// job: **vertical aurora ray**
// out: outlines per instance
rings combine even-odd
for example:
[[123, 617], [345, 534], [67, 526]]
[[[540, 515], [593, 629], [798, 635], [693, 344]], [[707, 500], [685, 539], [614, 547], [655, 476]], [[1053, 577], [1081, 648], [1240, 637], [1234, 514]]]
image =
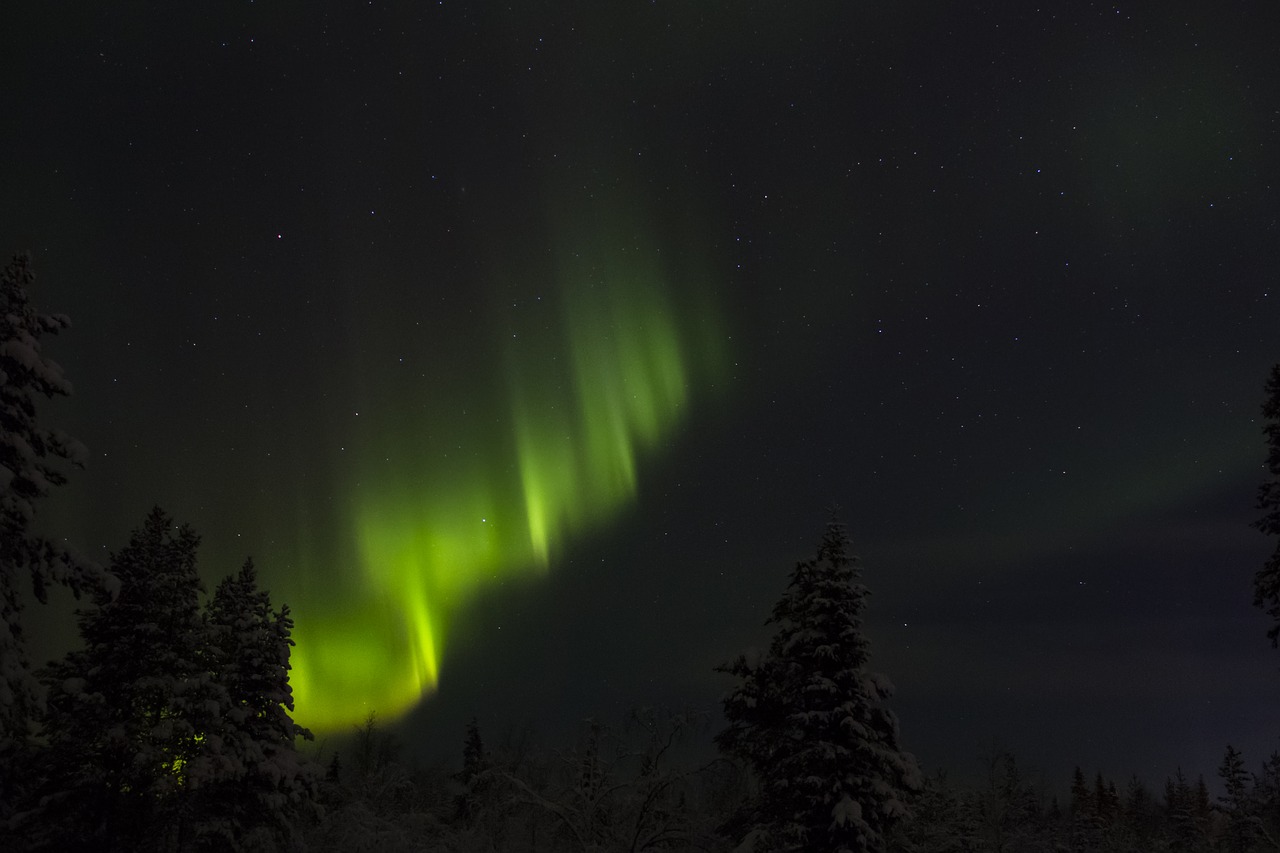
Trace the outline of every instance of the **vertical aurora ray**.
[[[491, 325], [501, 330], [494, 376], [473, 379], [494, 389], [483, 412], [470, 412], [466, 423], [447, 423], [447, 418], [403, 415], [362, 462], [350, 502], [354, 572], [333, 574], [330, 593], [307, 597], [296, 618], [293, 682], [300, 721], [322, 732], [358, 724], [371, 709], [394, 719], [437, 686], [451, 623], [478, 591], [489, 585], [546, 571], [559, 547], [575, 534], [608, 523], [636, 496], [643, 459], [670, 439], [687, 411], [691, 388], [712, 379], [719, 363], [704, 338], [719, 335], [718, 318], [704, 308], [676, 311], [675, 296], [697, 305], [705, 283], [665, 268], [660, 247], [636, 226], [619, 227], [616, 219], [596, 221], [575, 239], [559, 239], [551, 270], [529, 272], [548, 281], [545, 289], [521, 281], [517, 290], [530, 298], [506, 305]], [[452, 400], [431, 400], [434, 412], [458, 411]]]
[[578, 254], [559, 267], [558, 276], [568, 289], [562, 311], [562, 340], [533, 346], [531, 352], [513, 346], [507, 364], [517, 454], [531, 555], [545, 566], [551, 545], [565, 534], [605, 519], [636, 494], [638, 457], [677, 424], [684, 404], [691, 361], [665, 294], [661, 272], [623, 253], [610, 264], [597, 263], [603, 251]]

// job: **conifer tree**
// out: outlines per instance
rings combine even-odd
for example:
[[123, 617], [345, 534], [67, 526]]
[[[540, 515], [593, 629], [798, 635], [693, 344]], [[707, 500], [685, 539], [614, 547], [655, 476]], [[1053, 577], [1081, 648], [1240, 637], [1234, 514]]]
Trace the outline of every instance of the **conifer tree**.
[[913, 799], [911, 819], [903, 825], [903, 849], [932, 853], [963, 853], [977, 849], [982, 844], [980, 818], [970, 799], [950, 783], [944, 771], [940, 770], [924, 779], [922, 788]]
[[1206, 782], [1203, 776], [1199, 774], [1192, 798], [1192, 814], [1197, 829], [1201, 837], [1207, 837], [1211, 823], [1213, 806]]
[[[1265, 514], [1252, 525], [1266, 535], [1280, 537], [1280, 363], [1273, 367], [1266, 387], [1267, 397], [1261, 412], [1268, 422], [1264, 428], [1268, 447], [1267, 468], [1271, 477], [1258, 488], [1257, 508]], [[1254, 581], [1255, 605], [1263, 609], [1273, 622], [1267, 633], [1273, 647], [1280, 645], [1280, 541], [1277, 541], [1276, 548], [1264, 566], [1257, 573]]]
[[984, 850], [1005, 851], [1027, 848], [1033, 842], [1035, 834], [1040, 828], [1041, 809], [1034, 790], [1019, 767], [1014, 754], [993, 744], [991, 752], [984, 756], [985, 780], [973, 793], [971, 804], [978, 821], [979, 834]]
[[1224, 840], [1226, 849], [1232, 853], [1248, 853], [1255, 833], [1247, 791], [1248, 776], [1241, 753], [1229, 744], [1217, 774], [1222, 780], [1224, 793], [1218, 797], [1220, 808], [1227, 818], [1227, 826]]
[[255, 565], [248, 559], [236, 575], [226, 577], [217, 587], [205, 610], [204, 669], [212, 676], [221, 710], [215, 723], [203, 732], [199, 752], [187, 768], [194, 790], [193, 810], [197, 821], [190, 831], [203, 840], [241, 846], [248, 840], [281, 846], [294, 835], [293, 819], [315, 799], [317, 779], [315, 770], [295, 753], [296, 738], [311, 739], [311, 733], [294, 722], [290, 713], [294, 707], [289, 679], [292, 622], [287, 606], [273, 611], [268, 592], [258, 587]]
[[[1070, 826], [1072, 847], [1077, 850], [1090, 849], [1097, 846], [1101, 837], [1101, 824], [1097, 784], [1091, 789], [1081, 768], [1076, 766], [1073, 773], [1070, 804], [1071, 820]], [[1099, 773], [1098, 784], [1102, 780]]]
[[1127, 784], [1122, 808], [1123, 822], [1126, 828], [1126, 834], [1131, 843], [1140, 848], [1150, 847], [1151, 838], [1154, 833], [1156, 820], [1155, 803], [1151, 794], [1138, 776], [1134, 773]]
[[1165, 791], [1165, 801], [1166, 819], [1174, 834], [1184, 844], [1195, 838], [1195, 828], [1192, 789], [1181, 768], [1177, 767], [1175, 776], [1166, 780]]
[[244, 563], [238, 574], [223, 578], [207, 606], [206, 621], [210, 629], [208, 657], [219, 683], [226, 688], [231, 707], [230, 718], [237, 728], [258, 743], [292, 745], [297, 737], [306, 737], [308, 732], [293, 721], [290, 714], [294, 706], [289, 680], [292, 622], [287, 605], [273, 611], [268, 591], [258, 588], [256, 567], [251, 559]]
[[1257, 819], [1254, 825], [1259, 835], [1273, 847], [1280, 849], [1280, 752], [1273, 752], [1262, 765], [1259, 772], [1253, 775], [1254, 783], [1250, 796], [1251, 808]]
[[70, 326], [65, 315], [41, 315], [31, 304], [28, 291], [35, 279], [28, 256], [18, 255], [0, 273], [0, 818], [16, 797], [12, 788], [19, 758], [28, 741], [31, 725], [41, 714], [38, 687], [27, 656], [21, 623], [24, 577], [29, 577], [37, 600], [44, 601], [49, 583], [65, 584], [76, 594], [110, 582], [98, 566], [60, 543], [39, 534], [34, 525], [38, 505], [51, 489], [66, 482], [66, 465], [82, 466], [88, 454], [83, 445], [59, 430], [44, 427], [36, 417], [39, 400], [69, 395], [72, 389], [61, 368], [41, 352], [41, 339]]
[[1113, 783], [1104, 779], [1101, 771], [1097, 771], [1095, 778], [1094, 793], [1094, 802], [1099, 824], [1104, 826], [1110, 823], [1115, 819], [1118, 808], [1118, 797]]
[[1071, 812], [1074, 817], [1081, 817], [1090, 816], [1094, 813], [1093, 796], [1081, 767], [1076, 766], [1073, 773], [1073, 778], [1071, 786]]
[[454, 778], [463, 788], [454, 798], [456, 817], [465, 824], [470, 823], [475, 817], [479, 809], [478, 803], [486, 785], [483, 775], [488, 768], [489, 760], [481, 735], [477, 718], [473, 717], [467, 726], [463, 752], [463, 763], [461, 771]]
[[202, 735], [214, 725], [217, 707], [215, 688], [201, 661], [202, 625], [199, 615], [200, 580], [196, 571], [197, 536], [188, 526], [176, 527], [169, 516], [156, 507], [126, 545], [111, 557], [111, 570], [121, 583], [118, 596], [96, 593], [92, 606], [77, 613], [83, 647], [47, 669], [45, 679], [49, 689], [47, 722], [49, 786], [43, 809], [43, 823], [64, 836], [62, 844], [80, 843], [99, 850], [144, 850], [175, 842], [180, 814], [177, 792], [184, 786], [190, 762], [200, 754]]
[[893, 689], [886, 678], [869, 670], [869, 645], [862, 628], [867, 596], [843, 526], [833, 520], [828, 526], [815, 558], [799, 562], [768, 623], [775, 629], [768, 652], [757, 662], [741, 657], [720, 669], [741, 679], [739, 685], [723, 700], [728, 727], [716, 737], [721, 750], [744, 761], [759, 780], [759, 791], [737, 833], [752, 839], [758, 849], [822, 851], [883, 851], [890, 827], [906, 813], [906, 799], [921, 784], [914, 758], [899, 748], [897, 718], [885, 704]]
[[292, 623], [286, 606], [274, 611], [250, 561], [220, 584], [202, 612], [196, 558], [199, 536], [156, 508], [110, 563], [121, 587], [115, 597], [99, 591], [92, 606], [77, 613], [83, 647], [44, 670], [49, 697], [45, 725], [47, 774], [40, 799], [23, 828], [31, 846], [102, 851], [168, 849], [279, 849], [293, 844], [295, 817], [309, 809], [316, 796], [317, 769], [295, 752], [295, 738], [311, 736], [291, 718], [293, 703], [288, 678]]

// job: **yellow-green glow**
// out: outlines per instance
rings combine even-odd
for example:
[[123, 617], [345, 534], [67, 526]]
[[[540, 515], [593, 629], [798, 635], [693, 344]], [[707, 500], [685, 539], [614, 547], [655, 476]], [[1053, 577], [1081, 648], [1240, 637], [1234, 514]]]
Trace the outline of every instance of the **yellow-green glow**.
[[704, 283], [665, 270], [660, 249], [639, 228], [595, 221], [585, 232], [554, 240], [559, 251], [539, 283], [518, 283], [525, 300], [498, 306], [492, 319], [496, 375], [473, 378], [488, 406], [431, 399], [429, 407], [406, 408], [360, 457], [349, 509], [355, 546], [352, 555], [312, 555], [312, 559], [356, 564], [326, 580], [334, 588], [298, 607], [292, 679], [299, 721], [319, 731], [346, 729], [375, 711], [385, 718], [402, 714], [437, 685], [451, 621], [485, 585], [544, 571], [569, 536], [609, 521], [635, 497], [645, 455], [670, 438], [688, 408], [691, 383], [706, 381], [714, 367], [705, 338], [717, 325], [705, 309], [678, 314], [672, 300], [703, 305], [691, 295]]

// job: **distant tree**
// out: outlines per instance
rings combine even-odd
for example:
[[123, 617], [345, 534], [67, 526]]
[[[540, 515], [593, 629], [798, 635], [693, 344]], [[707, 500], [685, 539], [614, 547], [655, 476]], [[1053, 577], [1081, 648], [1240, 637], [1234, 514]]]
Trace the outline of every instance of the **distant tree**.
[[1253, 777], [1254, 782], [1250, 797], [1253, 812], [1258, 818], [1255, 824], [1256, 829], [1270, 847], [1280, 851], [1280, 753], [1273, 752]]
[[1091, 788], [1082, 769], [1077, 765], [1074, 770], [1070, 790], [1070, 828], [1071, 846], [1073, 850], [1089, 850], [1095, 848], [1100, 842], [1102, 832], [1097, 785]]
[[998, 853], [1036, 848], [1041, 824], [1041, 805], [1037, 793], [1018, 766], [1014, 753], [993, 745], [991, 752], [984, 756], [985, 776], [971, 800], [982, 843], [982, 849]]
[[[504, 816], [523, 815], [522, 823], [531, 838], [527, 849], [567, 851], [642, 851], [710, 849], [716, 840], [711, 823], [702, 818], [710, 811], [700, 808], [700, 795], [718, 782], [716, 769], [723, 761], [690, 770], [671, 766], [670, 751], [696, 721], [696, 715], [643, 710], [633, 712], [621, 731], [589, 718], [576, 748], [559, 756], [549, 767], [501, 768], [495, 775], [495, 785], [489, 788], [488, 798], [494, 801], [482, 822], [502, 826]], [[508, 830], [503, 844], [493, 846], [506, 850], [525, 846]]]
[[[1271, 477], [1258, 488], [1257, 508], [1265, 513], [1252, 525], [1266, 535], [1280, 537], [1280, 363], [1272, 367], [1266, 388], [1267, 396], [1261, 411], [1268, 422], [1264, 427], [1268, 449], [1267, 468]], [[1263, 609], [1273, 622], [1267, 633], [1273, 647], [1280, 645], [1280, 541], [1277, 541], [1276, 549], [1254, 578], [1255, 605]]]
[[1180, 766], [1175, 776], [1166, 779], [1164, 797], [1166, 822], [1178, 837], [1184, 840], [1193, 836], [1192, 819], [1190, 804], [1191, 798], [1190, 788]]
[[1193, 791], [1192, 808], [1193, 817], [1201, 836], [1204, 837], [1208, 834], [1212, 817], [1213, 805], [1203, 774], [1198, 776], [1196, 785]]
[[1099, 825], [1105, 830], [1117, 821], [1119, 816], [1120, 808], [1119, 796], [1114, 782], [1103, 778], [1102, 772], [1098, 771], [1095, 778], [1094, 793], [1094, 806]]
[[715, 828], [720, 821], [715, 819], [714, 789], [740, 779], [741, 775], [731, 763], [720, 759], [694, 767], [679, 767], [671, 756], [680, 743], [693, 735], [705, 732], [707, 714], [690, 710], [676, 712], [652, 708], [642, 708], [629, 712], [623, 734], [631, 745], [631, 760], [634, 771], [629, 783], [630, 795], [618, 826], [627, 849], [639, 851], [677, 848], [708, 849], [717, 839]]
[[940, 770], [924, 779], [922, 788], [913, 799], [911, 819], [903, 824], [902, 831], [905, 842], [901, 848], [917, 853], [966, 853], [980, 848], [980, 820], [968, 797], [949, 782], [945, 772]]
[[1224, 841], [1224, 849], [1233, 853], [1246, 853], [1251, 847], [1253, 839], [1257, 834], [1248, 796], [1249, 773], [1245, 770], [1242, 754], [1229, 744], [1217, 773], [1223, 783], [1223, 794], [1218, 797], [1219, 808], [1226, 817], [1227, 822]]
[[489, 768], [489, 760], [480, 732], [478, 720], [474, 717], [468, 722], [463, 750], [463, 762], [461, 771], [454, 776], [461, 789], [454, 799], [456, 818], [464, 823], [468, 823], [474, 819], [478, 810], [477, 802], [481, 799], [490, 780], [486, 776], [486, 772]]
[[602, 741], [607, 736], [598, 720], [591, 719], [586, 722], [586, 729], [580, 747], [566, 764], [569, 784], [564, 788], [564, 796], [558, 798], [561, 808], [551, 810], [561, 818], [562, 827], [568, 831], [566, 840], [577, 843], [585, 850], [591, 850], [603, 845], [615, 804], [613, 800], [612, 757], [607, 753], [602, 753]]
[[155, 508], [123, 549], [111, 556], [111, 570], [121, 583], [118, 596], [96, 593], [92, 606], [77, 612], [83, 646], [48, 668], [44, 677], [49, 688], [47, 722], [49, 787], [43, 805], [41, 822], [60, 847], [83, 846], [102, 851], [155, 849], [176, 842], [181, 814], [175, 794], [184, 786], [190, 763], [201, 755], [204, 733], [215, 729], [220, 706], [214, 681], [202, 662], [203, 625], [199, 613], [200, 582], [196, 569], [197, 535], [188, 526], [176, 527], [170, 516]]
[[72, 552], [66, 545], [37, 534], [34, 521], [39, 503], [53, 488], [66, 482], [66, 465], [82, 467], [88, 456], [84, 446], [60, 430], [42, 426], [37, 416], [38, 401], [71, 394], [72, 388], [60, 367], [41, 352], [41, 339], [70, 326], [66, 315], [40, 315], [31, 303], [28, 291], [35, 279], [28, 255], [16, 255], [0, 273], [0, 624], [0, 818], [17, 796], [12, 786], [21, 778], [21, 753], [29, 739], [31, 727], [41, 712], [37, 682], [27, 657], [21, 621], [24, 577], [29, 577], [36, 599], [44, 601], [49, 583], [64, 584], [78, 595], [110, 581], [97, 565]]
[[1149, 849], [1153, 846], [1151, 842], [1159, 828], [1159, 816], [1153, 796], [1139, 777], [1135, 774], [1130, 779], [1127, 785], [1122, 806], [1122, 818], [1126, 833], [1126, 837], [1136, 849]]
[[[373, 713], [369, 713], [362, 724], [355, 727], [353, 748], [346, 762], [332, 761], [319, 819], [306, 826], [303, 849], [322, 851], [375, 851], [390, 853], [438, 848], [425, 843], [437, 828], [441, 818], [429, 810], [420, 781], [398, 758], [400, 747], [398, 741]], [[430, 798], [445, 805], [447, 795], [442, 791], [439, 796]]]
[[1203, 776], [1199, 777], [1196, 784], [1192, 785], [1179, 767], [1174, 778], [1166, 780], [1165, 799], [1167, 822], [1175, 849], [1192, 851], [1207, 849], [1212, 811], [1212, 804]]
[[716, 738], [722, 751], [745, 762], [759, 782], [759, 794], [751, 803], [742, 828], [758, 849], [822, 851], [883, 851], [890, 828], [907, 813], [907, 800], [922, 784], [914, 758], [900, 749], [897, 719], [885, 703], [893, 691], [888, 679], [869, 670], [869, 646], [862, 628], [868, 592], [860, 579], [860, 569], [843, 527], [833, 520], [827, 527], [815, 558], [799, 562], [768, 623], [775, 628], [768, 652], [755, 662], [743, 656], [719, 669], [741, 680], [723, 702], [728, 725]]
[[487, 769], [488, 759], [484, 743], [481, 735], [477, 718], [473, 717], [468, 723], [463, 752], [463, 764], [460, 778], [465, 781], [472, 779]]
[[360, 725], [355, 727], [354, 759], [355, 763], [354, 771], [357, 777], [364, 778], [376, 776], [382, 770], [393, 764], [402, 750], [402, 746], [395, 734], [379, 721], [375, 711], [370, 711]]
[[1071, 801], [1070, 808], [1072, 816], [1091, 816], [1095, 811], [1093, 795], [1081, 767], [1076, 766], [1073, 773], [1073, 778], [1071, 786]]

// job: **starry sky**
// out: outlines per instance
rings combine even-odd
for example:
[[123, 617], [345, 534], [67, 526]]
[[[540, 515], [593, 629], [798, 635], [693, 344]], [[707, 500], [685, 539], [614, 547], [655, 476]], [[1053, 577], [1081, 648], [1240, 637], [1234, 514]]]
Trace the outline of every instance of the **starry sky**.
[[[1210, 776], [1229, 741], [1254, 765], [1279, 746], [1280, 664], [1249, 584], [1274, 544], [1249, 527], [1265, 456], [1259, 411], [1268, 368], [1280, 359], [1279, 71], [1268, 4], [927, 3], [270, 3], [221, 3], [21, 4], [4, 12], [9, 39], [0, 62], [0, 249], [33, 253], [40, 308], [71, 314], [74, 328], [45, 347], [77, 389], [45, 412], [91, 447], [91, 464], [46, 505], [44, 525], [104, 561], [155, 503], [203, 533], [202, 568], [210, 585], [252, 554], [274, 599], [294, 608], [299, 721], [338, 732], [376, 706], [423, 754], [455, 752], [472, 713], [491, 731], [526, 722], [548, 735], [646, 703], [714, 708], [728, 685], [711, 667], [768, 638], [763, 623], [794, 562], [811, 554], [834, 504], [864, 562], [874, 663], [895, 681], [903, 742], [929, 768], [965, 769], [997, 739], [1053, 781], [1076, 765], [1159, 781], [1179, 765]], [[39, 654], [68, 643], [65, 601], [28, 615]]]

